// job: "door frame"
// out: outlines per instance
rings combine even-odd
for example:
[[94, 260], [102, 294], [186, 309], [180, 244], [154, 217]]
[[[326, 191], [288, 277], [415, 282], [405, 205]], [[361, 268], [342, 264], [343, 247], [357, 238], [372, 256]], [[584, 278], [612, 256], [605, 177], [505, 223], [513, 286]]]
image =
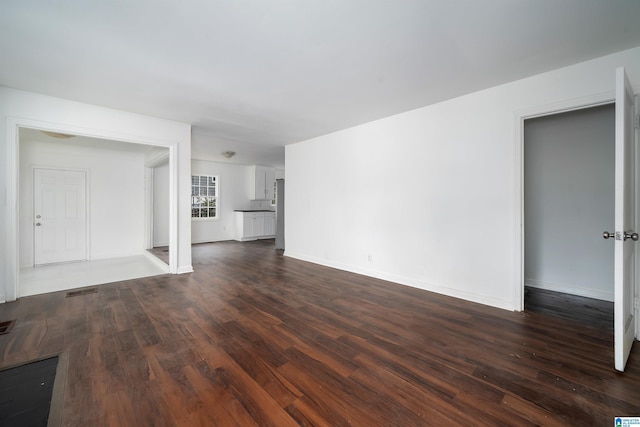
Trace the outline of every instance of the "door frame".
[[513, 300], [514, 311], [524, 311], [525, 279], [524, 274], [525, 258], [525, 244], [524, 227], [525, 223], [524, 196], [524, 167], [525, 163], [524, 152], [524, 130], [525, 120], [596, 107], [615, 103], [615, 90], [607, 92], [550, 104], [515, 111], [516, 147], [515, 176], [517, 184], [515, 189], [516, 193], [515, 200], [517, 204], [514, 209], [516, 213], [514, 250], [515, 256], [514, 262], [515, 270]]
[[178, 268], [178, 204], [176, 195], [178, 191], [178, 142], [137, 135], [132, 135], [109, 129], [90, 128], [67, 124], [54, 123], [36, 119], [28, 119], [13, 117], [7, 117], [7, 159], [8, 163], [7, 174], [7, 205], [6, 230], [7, 264], [6, 280], [6, 301], [12, 301], [18, 299], [20, 269], [19, 208], [19, 178], [20, 170], [19, 147], [19, 128], [26, 128], [85, 136], [94, 138], [115, 140], [123, 142], [163, 147], [169, 149], [169, 167], [170, 171], [169, 186], [170, 199], [169, 214], [170, 231], [169, 236], [169, 273], [176, 274], [188, 272]]
[[[90, 169], [74, 168], [54, 166], [38, 165], [33, 165], [31, 168], [31, 176], [35, 179], [35, 169], [51, 169], [78, 172], [85, 172], [85, 216], [86, 214], [85, 223], [85, 260], [91, 260], [91, 237], [90, 233], [91, 227], [90, 196], [91, 198], [90, 189]], [[36, 266], [35, 259], [36, 259], [35, 252], [36, 248], [35, 241], [35, 233], [33, 230], [32, 235], [33, 242], [32, 247], [32, 265]], [[32, 211], [35, 209], [35, 181], [32, 181], [32, 196], [33, 200], [32, 205]], [[33, 223], [36, 218], [31, 218]], [[34, 212], [30, 213], [33, 215]]]
[[148, 249], [153, 249], [155, 245], [154, 238], [154, 229], [155, 225], [154, 220], [154, 193], [156, 185], [156, 181], [155, 169], [169, 162], [169, 152], [163, 152], [154, 158], [145, 162], [145, 218], [147, 218], [147, 223], [145, 229], [145, 244]]

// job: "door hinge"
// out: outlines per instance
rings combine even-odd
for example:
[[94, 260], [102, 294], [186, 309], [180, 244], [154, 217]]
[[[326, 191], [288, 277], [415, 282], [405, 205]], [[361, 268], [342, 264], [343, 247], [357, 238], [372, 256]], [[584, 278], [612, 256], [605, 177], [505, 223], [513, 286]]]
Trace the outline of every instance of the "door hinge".
[[635, 117], [634, 123], [634, 127], [637, 129], [640, 129], [640, 114], [636, 114]]

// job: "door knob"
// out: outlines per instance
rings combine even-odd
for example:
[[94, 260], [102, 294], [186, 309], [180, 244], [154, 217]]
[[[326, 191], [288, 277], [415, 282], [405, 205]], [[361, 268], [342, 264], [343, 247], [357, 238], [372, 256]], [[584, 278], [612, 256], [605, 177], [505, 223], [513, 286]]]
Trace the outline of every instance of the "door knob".
[[41, 223], [39, 222], [34, 225], [38, 226], [41, 226]]
[[[634, 232], [630, 234], [626, 232], [624, 232], [624, 240], [630, 239], [634, 241], [638, 241], [640, 239], [640, 235], [636, 232]], [[615, 238], [615, 234], [616, 233], [604, 231], [606, 232], [603, 232], [603, 238], [606, 239]]]

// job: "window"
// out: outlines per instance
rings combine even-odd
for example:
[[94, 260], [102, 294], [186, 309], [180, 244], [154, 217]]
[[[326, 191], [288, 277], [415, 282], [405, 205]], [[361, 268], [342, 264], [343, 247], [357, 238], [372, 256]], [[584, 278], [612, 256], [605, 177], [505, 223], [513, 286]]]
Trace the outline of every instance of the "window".
[[192, 218], [217, 218], [218, 181], [218, 176], [194, 175], [192, 177], [192, 191], [191, 195], [192, 203]]

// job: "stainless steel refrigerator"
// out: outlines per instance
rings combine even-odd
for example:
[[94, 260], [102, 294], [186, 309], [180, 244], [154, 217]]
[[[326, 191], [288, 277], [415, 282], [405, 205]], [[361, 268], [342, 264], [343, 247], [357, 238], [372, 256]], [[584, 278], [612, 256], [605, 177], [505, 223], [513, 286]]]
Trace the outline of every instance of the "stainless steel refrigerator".
[[285, 187], [285, 183], [284, 179], [276, 179], [276, 230], [275, 245], [276, 249], [285, 250], [284, 227], [285, 222], [284, 219], [285, 211], [284, 207]]

